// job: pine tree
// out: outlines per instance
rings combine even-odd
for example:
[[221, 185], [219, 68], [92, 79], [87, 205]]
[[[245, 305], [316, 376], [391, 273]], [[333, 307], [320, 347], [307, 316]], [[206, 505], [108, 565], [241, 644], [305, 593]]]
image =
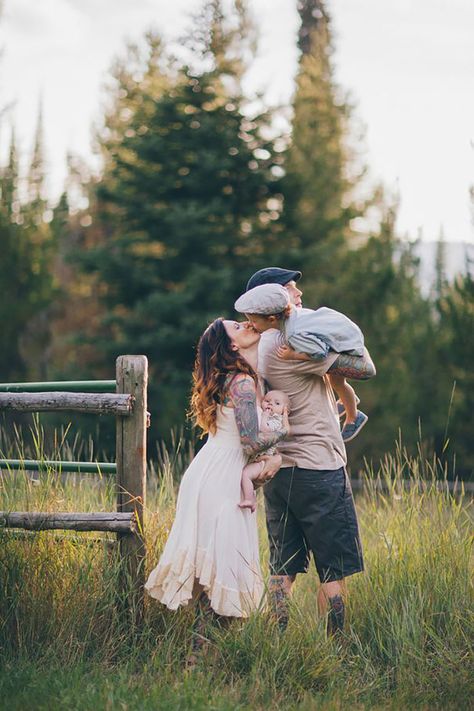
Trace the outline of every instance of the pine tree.
[[47, 215], [48, 203], [45, 194], [45, 164], [42, 109], [40, 105], [30, 167], [26, 176], [27, 198], [21, 207], [23, 229], [28, 236], [31, 264], [34, 275], [31, 295], [34, 300], [31, 316], [24, 326], [20, 340], [20, 349], [30, 377], [36, 380], [48, 380], [49, 348], [51, 338], [50, 325], [51, 307], [55, 292], [53, 280], [53, 272], [56, 246], [53, 241], [51, 230]]
[[18, 211], [19, 205], [17, 201], [18, 183], [18, 165], [14, 133], [12, 133], [8, 164], [2, 171], [1, 178], [0, 227], [0, 245], [2, 256], [0, 263], [0, 287], [3, 294], [9, 296], [0, 301], [0, 319], [2, 323], [2, 349], [0, 349], [0, 371], [4, 380], [17, 377], [24, 374], [24, 367], [19, 350], [19, 335], [29, 315], [29, 310], [24, 300], [28, 291], [29, 274], [28, 253], [23, 237]]
[[2, 172], [1, 179], [1, 201], [3, 214], [13, 221], [15, 214], [19, 211], [18, 193], [18, 164], [15, 134], [12, 128], [9, 153], [8, 162]]
[[[1, 189], [0, 214], [0, 246], [2, 257], [0, 261], [0, 289], [5, 296], [0, 305], [0, 319], [2, 324], [3, 338], [0, 354], [0, 370], [4, 380], [24, 378], [28, 375], [34, 377], [38, 374], [35, 364], [36, 357], [43, 347], [43, 333], [37, 333], [31, 326], [51, 301], [51, 277], [49, 269], [48, 253], [44, 248], [44, 238], [47, 232], [47, 226], [35, 224], [32, 217], [36, 212], [37, 205], [20, 202], [18, 194], [19, 170], [14, 134], [12, 134], [8, 164], [1, 171], [0, 181]], [[37, 338], [27, 339], [35, 334]]]
[[152, 389], [157, 387], [161, 426], [180, 421], [184, 414], [196, 341], [208, 322], [221, 313], [231, 314], [233, 301], [241, 292], [254, 254], [259, 253], [274, 218], [267, 206], [273, 184], [270, 144], [261, 137], [261, 121], [247, 119], [242, 112], [242, 100], [232, 62], [226, 62], [227, 49], [232, 43], [220, 19], [218, 3], [212, 2], [204, 16], [212, 19], [211, 32], [206, 24], [197, 33], [203, 44], [196, 67], [169, 65], [158, 39], [148, 36], [149, 58], [140, 78], [123, 65], [115, 71], [117, 86], [114, 101], [99, 139], [105, 170], [97, 191], [100, 221], [104, 237], [103, 244], [87, 254], [88, 267], [98, 273], [107, 314], [101, 346], [109, 358], [122, 352], [140, 352], [150, 356]]
[[281, 245], [281, 261], [295, 266], [305, 264], [306, 273], [313, 273], [310, 295], [313, 302], [327, 303], [335, 286], [334, 274], [338, 270], [337, 262], [345, 252], [352, 234], [350, 224], [352, 219], [364, 213], [365, 205], [357, 206], [352, 195], [360, 177], [354, 163], [354, 156], [350, 146], [350, 107], [335, 83], [332, 62], [332, 45], [330, 19], [322, 0], [303, 0], [297, 4], [301, 19], [298, 42], [301, 53], [293, 106], [294, 112], [291, 139], [285, 163], [286, 174], [281, 187], [284, 197], [283, 223], [285, 228]]
[[98, 347], [101, 331], [100, 322], [104, 315], [103, 308], [99, 301], [100, 284], [96, 273], [84, 273], [79, 267], [78, 256], [103, 243], [103, 234], [97, 223], [92, 224], [91, 215], [95, 211], [94, 196], [94, 183], [82, 184], [83, 178], [77, 174], [71, 158], [69, 162], [70, 174], [67, 182], [72, 194], [76, 197], [86, 189], [90, 200], [87, 208], [70, 212], [68, 193], [63, 193], [55, 209], [51, 227], [57, 251], [54, 267], [54, 273], [58, 291], [58, 296], [51, 314], [51, 327], [52, 339], [50, 347], [50, 365], [53, 379], [69, 379], [108, 378], [113, 377], [113, 362], [110, 358], [102, 360]]
[[472, 366], [472, 356], [474, 352], [474, 290], [473, 265], [468, 262], [466, 274], [458, 275], [453, 284], [445, 287], [444, 293], [439, 302], [440, 317], [437, 348], [440, 355], [440, 366], [439, 375], [448, 381], [449, 395], [446, 400], [442, 423], [438, 423], [438, 428], [435, 433], [438, 455], [446, 451], [449, 459], [455, 458], [455, 473], [462, 478], [474, 478], [474, 457], [472, 444], [474, 401], [474, 378]]
[[442, 298], [447, 283], [446, 270], [446, 246], [443, 228], [441, 229], [436, 246], [435, 265], [435, 271], [434, 295], [435, 302]]
[[366, 343], [377, 369], [377, 377], [365, 383], [352, 382], [361, 400], [361, 409], [369, 415], [369, 423], [360, 437], [351, 442], [350, 460], [353, 470], [363, 466], [364, 458], [376, 460], [392, 449], [401, 432], [404, 443], [411, 448], [416, 447], [419, 432], [418, 419], [424, 419], [429, 401], [422, 401], [428, 387], [432, 387], [425, 379], [432, 377], [433, 369], [420, 366], [420, 357], [431, 334], [431, 308], [420, 292], [418, 282], [418, 262], [409, 243], [403, 243], [396, 235], [397, 204], [391, 204], [383, 193], [377, 196], [381, 220], [379, 229], [358, 249], [348, 251], [338, 266], [338, 290], [332, 295], [331, 306], [343, 312], [360, 325], [364, 334]]

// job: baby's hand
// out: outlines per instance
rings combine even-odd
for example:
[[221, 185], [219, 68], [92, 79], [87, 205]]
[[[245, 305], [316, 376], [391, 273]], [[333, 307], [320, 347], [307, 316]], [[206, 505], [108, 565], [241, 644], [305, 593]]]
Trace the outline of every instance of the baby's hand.
[[293, 360], [302, 361], [311, 360], [307, 354], [297, 352], [293, 349], [287, 345], [283, 345], [278, 347], [276, 352], [278, 357], [284, 360]]
[[288, 413], [288, 407], [285, 406], [283, 412], [282, 420], [283, 426], [286, 429], [287, 433], [287, 437], [290, 433], [290, 427]]

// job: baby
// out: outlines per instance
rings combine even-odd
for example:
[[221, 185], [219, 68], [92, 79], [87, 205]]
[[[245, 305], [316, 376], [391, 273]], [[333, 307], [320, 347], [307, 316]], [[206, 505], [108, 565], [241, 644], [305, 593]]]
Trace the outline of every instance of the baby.
[[[270, 433], [281, 430], [286, 423], [285, 422], [289, 409], [289, 398], [284, 392], [276, 390], [270, 390], [262, 400], [262, 412], [259, 431], [262, 433]], [[256, 497], [253, 482], [262, 472], [265, 465], [265, 461], [254, 461], [247, 464], [242, 471], [241, 486], [241, 491], [242, 495], [240, 504], [240, 508], [249, 508], [253, 513], [256, 508]], [[271, 445], [263, 454], [275, 455], [277, 452], [275, 445]]]
[[[345, 315], [327, 307], [322, 307], [316, 310], [305, 309], [300, 311], [290, 304], [287, 290], [279, 284], [264, 284], [249, 290], [235, 302], [235, 310], [245, 314], [255, 329], [261, 333], [272, 328], [279, 328], [285, 343], [277, 350], [280, 358], [300, 360], [323, 359], [331, 352], [344, 353], [358, 358], [364, 355], [364, 338], [360, 328]], [[340, 398], [338, 405], [339, 414], [345, 411], [346, 416], [341, 433], [343, 440], [347, 442], [357, 436], [368, 419], [367, 415], [357, 409], [358, 399], [353, 389], [342, 375], [329, 374], [330, 383]]]

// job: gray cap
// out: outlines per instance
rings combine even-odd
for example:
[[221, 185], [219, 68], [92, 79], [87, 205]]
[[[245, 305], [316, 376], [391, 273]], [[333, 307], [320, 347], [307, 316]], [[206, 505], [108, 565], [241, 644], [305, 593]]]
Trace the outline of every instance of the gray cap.
[[287, 290], [279, 284], [272, 283], [260, 285], [253, 288], [246, 292], [238, 298], [234, 305], [236, 311], [242, 313], [262, 315], [266, 316], [281, 313], [287, 307], [290, 302]]

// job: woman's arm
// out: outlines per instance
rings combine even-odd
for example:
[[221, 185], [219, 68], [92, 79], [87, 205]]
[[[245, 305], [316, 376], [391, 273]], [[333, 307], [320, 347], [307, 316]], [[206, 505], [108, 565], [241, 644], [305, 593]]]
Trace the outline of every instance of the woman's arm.
[[263, 433], [259, 431], [257, 412], [257, 403], [255, 383], [249, 375], [240, 374], [234, 377], [229, 387], [228, 395], [233, 404], [235, 417], [243, 449], [247, 455], [251, 456], [263, 451], [269, 447], [276, 444], [288, 434], [289, 430], [287, 415], [280, 430], [269, 433]]

